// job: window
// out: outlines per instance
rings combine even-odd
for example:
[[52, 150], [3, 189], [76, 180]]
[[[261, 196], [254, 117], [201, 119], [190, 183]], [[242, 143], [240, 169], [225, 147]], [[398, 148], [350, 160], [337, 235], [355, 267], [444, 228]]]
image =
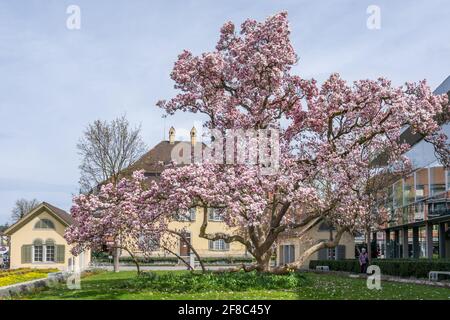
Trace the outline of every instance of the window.
[[211, 221], [219, 221], [217, 222], [223, 221], [223, 218], [220, 214], [218, 209], [216, 208], [208, 208], [208, 220]]
[[450, 170], [447, 170], [447, 179], [446, 177], [447, 181], [447, 190], [450, 190]]
[[51, 239], [47, 239], [44, 244], [41, 239], [37, 239], [33, 241], [33, 262], [55, 262], [56, 250], [55, 242]]
[[190, 214], [190, 219], [191, 221], [195, 221], [196, 219], [196, 208], [192, 208], [189, 210]]
[[54, 262], [55, 260], [55, 246], [53, 245], [46, 245], [46, 261], [49, 262]]
[[182, 222], [184, 222], [195, 221], [196, 217], [196, 208], [190, 208], [188, 212], [184, 213], [177, 213], [176, 216], [176, 220]]
[[43, 246], [41, 245], [35, 245], [34, 248], [34, 261], [37, 262], [42, 262], [43, 260]]
[[229, 249], [229, 243], [227, 243], [222, 239], [220, 239], [215, 241], [209, 240], [209, 248], [210, 250], [219, 251], [228, 251]]
[[37, 229], [55, 229], [54, 223], [51, 220], [47, 219], [41, 219], [35, 224], [34, 228]]
[[446, 189], [445, 182], [445, 171], [443, 167], [433, 167], [429, 169], [430, 171], [430, 176], [431, 196], [432, 196], [445, 192], [445, 187]]
[[55, 242], [51, 239], [47, 239], [45, 243], [45, 261], [48, 262], [54, 262], [55, 260]]
[[295, 260], [295, 246], [293, 245], [281, 245], [280, 248], [279, 252], [280, 256], [280, 264], [282, 265], [294, 262]]

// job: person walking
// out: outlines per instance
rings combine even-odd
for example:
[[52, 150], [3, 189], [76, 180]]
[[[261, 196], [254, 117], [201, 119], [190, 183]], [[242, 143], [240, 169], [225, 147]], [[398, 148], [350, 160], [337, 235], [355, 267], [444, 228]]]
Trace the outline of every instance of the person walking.
[[360, 272], [363, 273], [367, 273], [368, 257], [368, 255], [365, 248], [362, 248], [361, 252], [359, 256]]

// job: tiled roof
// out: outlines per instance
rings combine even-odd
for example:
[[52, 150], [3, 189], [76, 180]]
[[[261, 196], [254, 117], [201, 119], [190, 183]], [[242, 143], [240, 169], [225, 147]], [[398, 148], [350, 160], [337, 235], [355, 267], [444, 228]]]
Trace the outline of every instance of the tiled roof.
[[74, 221], [72, 216], [70, 214], [63, 210], [50, 204], [46, 202], [43, 202], [43, 204], [47, 206], [50, 209], [59, 217], [69, 225], [71, 225], [73, 222]]
[[16, 230], [24, 223], [30, 221], [35, 214], [45, 207], [49, 210], [57, 217], [63, 222], [68, 225], [71, 225], [74, 221], [72, 216], [70, 214], [63, 210], [46, 202], [42, 202], [41, 204], [34, 209], [28, 214], [27, 214], [22, 218], [8, 228], [4, 233], [10, 235]]

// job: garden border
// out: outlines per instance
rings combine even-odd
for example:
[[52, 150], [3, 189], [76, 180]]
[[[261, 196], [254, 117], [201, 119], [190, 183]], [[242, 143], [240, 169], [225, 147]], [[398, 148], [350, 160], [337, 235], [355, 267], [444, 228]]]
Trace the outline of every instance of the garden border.
[[53, 273], [49, 273], [46, 278], [42, 278], [29, 281], [25, 282], [18, 283], [2, 287], [0, 287], [0, 299], [9, 299], [15, 296], [18, 296], [24, 294], [29, 293], [37, 289], [50, 287], [52, 285], [61, 282], [66, 281], [69, 275], [68, 273], [58, 272]]

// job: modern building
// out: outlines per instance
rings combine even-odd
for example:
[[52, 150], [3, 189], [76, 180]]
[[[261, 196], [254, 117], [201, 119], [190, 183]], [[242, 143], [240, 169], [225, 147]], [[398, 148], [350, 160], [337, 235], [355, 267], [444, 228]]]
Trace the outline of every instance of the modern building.
[[[413, 173], [396, 181], [388, 190], [388, 198], [384, 205], [391, 210], [391, 220], [376, 238], [381, 248], [381, 254], [387, 258], [419, 258], [424, 257], [431, 258], [435, 257], [450, 258], [450, 171], [442, 166], [435, 155], [433, 146], [425, 141], [420, 135], [412, 133], [408, 127], [402, 134], [401, 138], [413, 147], [406, 154], [413, 164]], [[437, 94], [450, 94], [450, 76], [433, 92]], [[445, 134], [450, 137], [450, 124], [445, 124], [442, 129]]]
[[73, 256], [70, 251], [71, 247], [64, 238], [64, 234], [67, 227], [73, 223], [73, 218], [65, 211], [43, 201], [38, 207], [33, 210], [7, 229], [5, 233], [10, 239], [10, 269], [25, 268], [33, 268], [58, 269], [62, 271], [81, 271], [88, 267], [91, 259], [90, 251], [84, 252], [77, 256]]

